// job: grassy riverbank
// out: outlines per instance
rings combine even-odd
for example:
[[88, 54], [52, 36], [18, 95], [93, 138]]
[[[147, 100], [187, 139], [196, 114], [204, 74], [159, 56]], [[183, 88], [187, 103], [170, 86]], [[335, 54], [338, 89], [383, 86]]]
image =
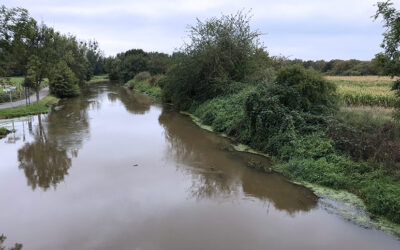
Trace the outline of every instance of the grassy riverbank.
[[[375, 215], [384, 216], [393, 222], [400, 223], [400, 172], [397, 160], [390, 157], [396, 157], [396, 150], [400, 150], [396, 125], [390, 122], [390, 118], [377, 114], [375, 119], [369, 112], [343, 110], [336, 115], [323, 118], [325, 125], [310, 125], [312, 132], [302, 134], [284, 127], [279, 124], [286, 121], [276, 117], [265, 123], [278, 122], [277, 132], [263, 130], [267, 136], [260, 140], [257, 135], [248, 130], [248, 121], [251, 117], [246, 116], [246, 102], [251, 94], [251, 90], [245, 89], [237, 94], [211, 99], [190, 110], [204, 124], [211, 127], [214, 131], [227, 134], [236, 140], [264, 153], [271, 154], [276, 157], [278, 170], [296, 181], [313, 183], [339, 190], [344, 189], [359, 196], [365, 202], [367, 210]], [[273, 115], [274, 111], [265, 106], [265, 111]], [[350, 114], [360, 112], [358, 117]], [[257, 126], [266, 126], [261, 123]]]
[[149, 96], [155, 99], [156, 100], [161, 101], [162, 93], [162, 92], [161, 88], [157, 85], [157, 81], [158, 81], [160, 77], [158, 76], [152, 76], [148, 73], [147, 72], [143, 72], [138, 74], [135, 78], [125, 83], [125, 87], [130, 88], [128, 89], [133, 89], [141, 93], [147, 94]]
[[4, 109], [0, 109], [0, 119], [4, 119], [18, 117], [30, 115], [40, 114], [49, 112], [52, 105], [58, 103], [59, 99], [55, 97], [48, 95], [50, 96], [47, 96], [41, 100], [39, 105], [35, 102], [28, 106], [24, 105], [22, 106]]
[[85, 83], [90, 84], [101, 82], [105, 82], [109, 81], [109, 76], [106, 74], [102, 75], [99, 75], [93, 76], [90, 80]]

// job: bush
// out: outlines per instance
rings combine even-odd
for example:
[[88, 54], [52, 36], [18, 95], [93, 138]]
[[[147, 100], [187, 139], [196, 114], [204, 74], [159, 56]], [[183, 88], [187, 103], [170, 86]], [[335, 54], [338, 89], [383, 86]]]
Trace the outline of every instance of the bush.
[[212, 126], [215, 131], [225, 133], [229, 135], [237, 136], [240, 131], [240, 127], [242, 123], [242, 119], [244, 118], [244, 104], [247, 97], [249, 93], [249, 89], [245, 89], [240, 92], [236, 94], [227, 96], [219, 97], [213, 99], [205, 102], [200, 105], [193, 113], [202, 120], [204, 124]]
[[323, 157], [316, 160], [311, 158], [296, 158], [291, 160], [286, 164], [284, 166], [284, 173], [293, 178], [300, 181], [305, 181], [313, 183], [322, 185], [336, 189], [343, 189], [347, 188], [349, 182], [348, 178], [341, 170], [340, 166], [338, 166], [336, 162], [330, 162], [327, 158]]
[[258, 31], [252, 31], [249, 25], [249, 18], [240, 11], [235, 15], [229, 15], [218, 18], [212, 18], [204, 22], [198, 21], [197, 25], [189, 28], [189, 37], [190, 41], [179, 54], [175, 58], [175, 65], [171, 67], [166, 76], [163, 99], [166, 101], [174, 103], [179, 109], [188, 110], [194, 103], [201, 103], [207, 100], [230, 93], [225, 92], [233, 84], [238, 82], [253, 81], [248, 84], [260, 83], [271, 77], [272, 73], [266, 69], [270, 67], [271, 61], [267, 53], [263, 50], [258, 38], [260, 34]]
[[50, 93], [60, 98], [77, 96], [79, 93], [78, 80], [72, 71], [65, 62], [60, 62], [54, 67], [53, 71], [49, 80], [49, 85]]
[[137, 74], [134, 78], [135, 81], [146, 81], [150, 79], [151, 78], [151, 74], [149, 72], [145, 71], [143, 72], [141, 72]]
[[[336, 87], [333, 83], [326, 80], [318, 73], [312, 69], [307, 70], [303, 67], [298, 65], [293, 66], [282, 69], [278, 74], [276, 79], [277, 85], [281, 85], [293, 88], [293, 90], [286, 94], [281, 92], [280, 97], [280, 101], [293, 109], [297, 109], [298, 107], [303, 111], [316, 113], [320, 113], [334, 110], [337, 106]], [[290, 103], [295, 103], [294, 107]]]
[[400, 201], [399, 197], [400, 191], [400, 186], [398, 182], [394, 182], [391, 178], [385, 178], [366, 183], [366, 186], [360, 190], [362, 198], [366, 201], [367, 209], [372, 213], [378, 215], [385, 216], [396, 223], [400, 223]]

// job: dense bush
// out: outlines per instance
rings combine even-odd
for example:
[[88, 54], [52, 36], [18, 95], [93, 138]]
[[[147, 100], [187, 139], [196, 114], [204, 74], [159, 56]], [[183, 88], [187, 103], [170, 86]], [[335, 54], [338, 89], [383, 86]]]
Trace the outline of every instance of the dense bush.
[[361, 196], [366, 202], [368, 210], [374, 214], [384, 216], [395, 222], [400, 223], [400, 201], [399, 197], [400, 191], [400, 186], [398, 182], [394, 182], [391, 178], [382, 178], [377, 180], [366, 182], [364, 187], [360, 190]]
[[189, 42], [180, 53], [175, 56], [174, 61], [174, 66], [167, 72], [166, 77], [163, 96], [165, 101], [169, 101], [173, 103], [181, 109], [189, 109], [193, 104], [200, 103], [215, 97], [227, 94], [226, 91], [233, 84], [239, 82], [254, 81], [248, 84], [261, 83], [270, 80], [273, 74], [270, 69], [271, 60], [268, 55], [264, 50], [258, 40], [260, 33], [257, 31], [252, 31], [249, 25], [249, 18], [241, 12], [234, 15], [222, 16], [220, 19], [212, 18], [202, 23], [199, 19], [197, 24], [189, 29]]
[[72, 97], [78, 95], [79, 93], [78, 80], [75, 75], [65, 62], [60, 62], [54, 67], [53, 71], [49, 80], [49, 85], [50, 93], [60, 98], [68, 97]]
[[354, 161], [363, 161], [372, 160], [384, 163], [387, 172], [391, 173], [391, 175], [400, 177], [400, 150], [399, 131], [396, 125], [392, 122], [387, 122], [383, 124], [375, 124], [366, 120], [363, 124], [351, 124], [348, 122], [338, 119], [332, 119], [327, 124], [327, 134], [332, 140], [336, 149], [345, 154], [349, 155]]
[[245, 110], [244, 108], [244, 104], [250, 92], [250, 89], [244, 89], [238, 93], [231, 95], [219, 97], [209, 100], [201, 104], [193, 113], [202, 120], [204, 124], [209, 125], [213, 127], [215, 131], [225, 133], [232, 136], [238, 136], [240, 132], [240, 128], [243, 123], [244, 114]]
[[161, 100], [161, 88], [158, 86], [151, 84], [151, 80], [153, 79], [149, 73], [147, 72], [143, 72], [138, 74], [135, 78], [129, 81], [124, 86], [130, 89], [133, 89], [139, 92], [144, 93], [158, 100]]
[[137, 81], [146, 81], [150, 79], [151, 78], [151, 74], [149, 72], [145, 71], [143, 72], [141, 72], [136, 75], [133, 79]]
[[334, 109], [336, 106], [336, 95], [335, 93], [336, 87], [333, 83], [326, 80], [319, 74], [313, 70], [307, 70], [301, 66], [297, 65], [292, 67], [284, 68], [278, 73], [276, 81], [278, 85], [282, 85], [285, 87], [278, 89], [284, 91], [279, 93], [280, 99], [281, 102], [291, 109], [300, 109], [303, 111], [317, 113], [325, 112]]

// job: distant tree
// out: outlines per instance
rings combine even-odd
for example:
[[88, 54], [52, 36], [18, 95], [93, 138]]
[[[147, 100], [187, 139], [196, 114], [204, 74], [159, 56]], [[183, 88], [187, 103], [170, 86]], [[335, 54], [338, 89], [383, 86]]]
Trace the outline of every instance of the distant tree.
[[86, 57], [88, 61], [89, 62], [94, 75], [97, 75], [105, 73], [104, 58], [103, 52], [100, 50], [99, 45], [97, 41], [94, 40], [92, 41], [87, 42], [86, 47], [87, 45]]
[[151, 74], [155, 75], [156, 74], [165, 74], [171, 63], [171, 60], [168, 54], [155, 52], [151, 52], [147, 54], [149, 59], [148, 64], [148, 70]]

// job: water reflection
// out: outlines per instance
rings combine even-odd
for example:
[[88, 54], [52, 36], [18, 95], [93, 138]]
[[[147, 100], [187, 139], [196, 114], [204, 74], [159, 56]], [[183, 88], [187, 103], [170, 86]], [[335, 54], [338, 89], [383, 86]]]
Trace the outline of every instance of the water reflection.
[[[93, 103], [85, 98], [79, 97], [66, 101], [61, 101], [59, 105], [48, 115], [38, 115], [34, 120], [29, 118], [27, 127], [34, 140], [25, 144], [18, 151], [19, 168], [23, 170], [26, 176], [28, 185], [34, 190], [39, 187], [44, 190], [46, 190], [51, 187], [56, 188], [57, 184], [64, 180], [65, 176], [68, 175], [68, 171], [71, 166], [71, 157], [78, 157], [78, 150], [82, 147], [83, 141], [89, 138], [89, 128], [88, 107]], [[25, 125], [23, 125], [23, 136], [25, 139]]]
[[108, 96], [109, 100], [114, 100], [114, 99], [116, 95], [120, 98], [119, 99], [124, 105], [127, 111], [128, 111], [133, 114], [144, 114], [150, 110], [150, 105], [153, 103], [151, 99], [143, 95], [139, 95], [132, 91], [125, 88], [119, 87], [114, 87], [113, 89], [114, 93], [109, 93]]
[[41, 115], [37, 115], [37, 121], [38, 123], [35, 130], [31, 132], [34, 137], [34, 141], [26, 143], [22, 148], [18, 150], [18, 154], [19, 168], [23, 170], [26, 176], [28, 184], [34, 191], [38, 186], [45, 190], [52, 186], [55, 188], [58, 183], [64, 179], [64, 176], [68, 174], [68, 170], [71, 165], [71, 160], [68, 156], [66, 150], [58, 147], [54, 141], [49, 139], [48, 133], [44, 129]]
[[239, 152], [232, 152], [230, 142], [226, 139], [204, 131], [200, 131], [188, 118], [176, 113], [165, 109], [159, 118], [160, 123], [165, 129], [165, 138], [169, 144], [168, 149], [167, 156], [172, 157], [174, 161], [178, 162], [177, 168], [192, 175], [192, 185], [189, 191], [192, 196], [198, 199], [202, 199], [206, 198], [210, 199], [229, 197], [234, 197], [241, 192], [245, 193], [246, 197], [251, 199], [253, 197], [264, 201], [267, 203], [272, 202], [277, 209], [287, 211], [290, 215], [300, 211], [308, 211], [317, 206], [317, 198], [312, 192], [307, 189], [288, 182], [281, 176], [275, 173], [267, 174], [261, 174], [257, 171], [246, 167], [249, 162], [256, 162], [267, 166], [271, 163], [266, 158]]
[[80, 97], [70, 100], [62, 101], [59, 107], [48, 115], [46, 122], [49, 138], [49, 140], [60, 148], [64, 149], [76, 155], [85, 140], [89, 139], [90, 133], [88, 111], [89, 106], [93, 109], [96, 104], [88, 99]]

